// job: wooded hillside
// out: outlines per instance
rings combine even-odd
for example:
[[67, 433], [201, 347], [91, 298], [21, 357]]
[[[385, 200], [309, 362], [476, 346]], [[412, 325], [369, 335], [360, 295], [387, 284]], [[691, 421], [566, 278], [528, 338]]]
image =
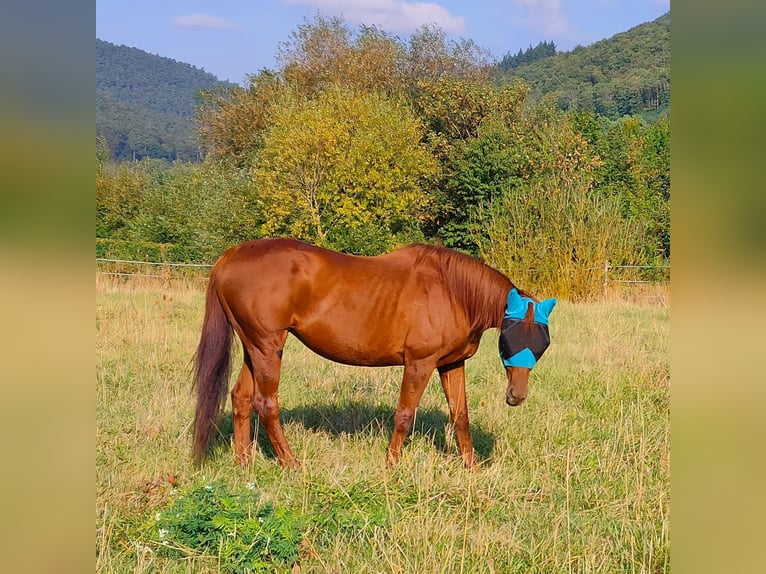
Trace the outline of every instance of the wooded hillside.
[[101, 147], [115, 160], [150, 158], [187, 161], [200, 159], [200, 150], [194, 123], [197, 108], [200, 102], [198, 94], [202, 90], [209, 90], [219, 87], [234, 87], [229, 83], [220, 81], [213, 75], [191, 65], [148, 53], [135, 48], [120, 46], [96, 39], [96, 128]]
[[569, 52], [553, 53], [552, 44], [543, 43], [515, 56], [507, 55], [499, 64], [503, 81], [521, 78], [531, 87], [531, 97], [538, 100], [545, 96], [552, 97], [561, 110], [585, 110], [613, 119], [626, 115], [640, 115], [646, 119], [654, 119], [669, 112], [670, 90], [670, 11], [654, 21], [642, 24], [627, 31], [585, 47], [577, 47]]

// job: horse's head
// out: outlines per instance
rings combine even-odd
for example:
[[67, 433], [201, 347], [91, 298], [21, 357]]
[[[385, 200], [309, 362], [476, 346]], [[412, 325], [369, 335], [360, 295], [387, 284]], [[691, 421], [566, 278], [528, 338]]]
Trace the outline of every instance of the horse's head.
[[506, 393], [506, 402], [513, 407], [520, 404], [527, 398], [529, 373], [550, 344], [548, 325], [548, 316], [557, 302], [555, 298], [538, 302], [529, 297], [521, 296], [514, 287], [508, 295], [507, 305], [499, 339], [499, 351], [508, 376], [508, 385]]

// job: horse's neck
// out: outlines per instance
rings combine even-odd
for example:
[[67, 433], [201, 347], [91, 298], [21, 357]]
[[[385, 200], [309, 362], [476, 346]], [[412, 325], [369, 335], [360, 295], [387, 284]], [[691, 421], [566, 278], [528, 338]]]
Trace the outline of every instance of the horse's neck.
[[498, 310], [498, 314], [492, 327], [501, 328], [507, 303], [508, 294], [514, 286], [512, 282], [504, 276], [498, 279], [497, 284], [493, 290], [493, 299]]
[[484, 284], [483, 292], [480, 296], [480, 300], [474, 309], [472, 323], [474, 329], [481, 332], [494, 328], [501, 328], [508, 295], [513, 285], [505, 276], [499, 274], [488, 282]]

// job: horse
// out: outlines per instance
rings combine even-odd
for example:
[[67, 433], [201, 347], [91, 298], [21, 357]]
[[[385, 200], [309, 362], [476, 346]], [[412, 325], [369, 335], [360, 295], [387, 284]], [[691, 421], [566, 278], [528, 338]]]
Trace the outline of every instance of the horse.
[[247, 466], [252, 448], [250, 425], [254, 408], [282, 467], [300, 466], [286, 440], [280, 422], [278, 392], [283, 349], [289, 333], [325, 359], [349, 365], [378, 367], [404, 365], [403, 376], [386, 458], [389, 465], [395, 464], [432, 371], [438, 371], [463, 463], [470, 468], [476, 461], [469, 430], [464, 363], [476, 353], [483, 332], [491, 328], [501, 328], [500, 351], [507, 373], [506, 404], [516, 407], [527, 398], [529, 372], [549, 343], [547, 317], [556, 300], [540, 301], [518, 288], [502, 273], [470, 256], [440, 246], [413, 244], [379, 256], [351, 256], [288, 238], [271, 238], [241, 243], [226, 250], [213, 266], [208, 283], [202, 331], [194, 360], [194, 382], [197, 398], [193, 429], [193, 457], [198, 466], [205, 459], [229, 387], [231, 350], [234, 332], [242, 343], [244, 360], [231, 394], [235, 460]]

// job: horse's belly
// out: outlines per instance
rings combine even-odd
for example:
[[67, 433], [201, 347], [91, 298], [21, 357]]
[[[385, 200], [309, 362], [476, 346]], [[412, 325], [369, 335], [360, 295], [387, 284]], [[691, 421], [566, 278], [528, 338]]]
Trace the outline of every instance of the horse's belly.
[[402, 365], [404, 354], [402, 345], [384, 337], [375, 337], [371, 332], [358, 329], [344, 329], [340, 334], [337, 327], [315, 325], [310, 329], [293, 328], [291, 332], [312, 351], [330, 360], [340, 363], [358, 366], [385, 366]]

